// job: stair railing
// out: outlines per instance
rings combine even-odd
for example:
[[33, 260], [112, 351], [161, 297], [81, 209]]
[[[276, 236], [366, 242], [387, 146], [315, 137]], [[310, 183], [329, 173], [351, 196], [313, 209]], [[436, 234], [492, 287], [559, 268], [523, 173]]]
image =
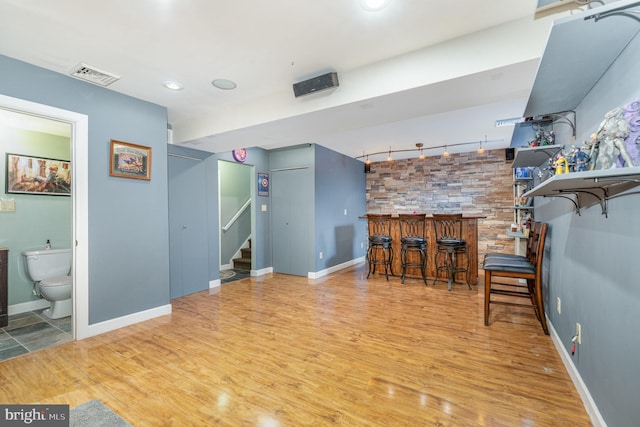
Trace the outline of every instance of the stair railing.
[[224, 232], [228, 231], [231, 227], [239, 218], [242, 214], [251, 204], [251, 199], [250, 197], [228, 222], [226, 225], [221, 228]]

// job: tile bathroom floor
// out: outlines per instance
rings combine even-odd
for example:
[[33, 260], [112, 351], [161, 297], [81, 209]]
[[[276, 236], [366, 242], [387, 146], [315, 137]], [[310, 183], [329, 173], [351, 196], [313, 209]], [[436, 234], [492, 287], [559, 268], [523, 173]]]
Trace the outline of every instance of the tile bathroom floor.
[[60, 319], [49, 319], [42, 313], [42, 309], [37, 311], [27, 312], [9, 316], [8, 326], [0, 329], [0, 361], [8, 359], [37, 350], [73, 340], [72, 333], [71, 316]]

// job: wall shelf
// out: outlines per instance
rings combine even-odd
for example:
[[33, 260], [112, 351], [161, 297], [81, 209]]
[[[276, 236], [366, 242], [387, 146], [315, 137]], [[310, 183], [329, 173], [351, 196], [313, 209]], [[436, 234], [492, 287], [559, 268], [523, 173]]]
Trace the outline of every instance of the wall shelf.
[[563, 149], [563, 145], [548, 145], [546, 146], [528, 148], [520, 148], [517, 150], [512, 164], [512, 168], [527, 167], [538, 167], [542, 165], [550, 159], [554, 157], [557, 153]]
[[[602, 215], [608, 216], [608, 200], [640, 185], [640, 166], [623, 168], [577, 172], [566, 174], [556, 175], [523, 194], [523, 197], [536, 197], [540, 196], [549, 197], [563, 197], [572, 201], [576, 208], [576, 213], [580, 214], [580, 209], [589, 205], [590, 201], [599, 203], [602, 209]], [[570, 195], [575, 197], [568, 197]]]
[[639, 31], [640, 27], [635, 19], [624, 17], [602, 19], [611, 11], [638, 5], [638, 1], [620, 0], [554, 21], [536, 76], [524, 114], [525, 117], [533, 117], [555, 112], [575, 110], [582, 100]]

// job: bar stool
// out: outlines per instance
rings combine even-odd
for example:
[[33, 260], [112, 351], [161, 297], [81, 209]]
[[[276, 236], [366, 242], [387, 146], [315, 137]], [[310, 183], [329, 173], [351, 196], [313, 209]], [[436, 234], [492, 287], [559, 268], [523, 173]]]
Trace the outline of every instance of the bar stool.
[[375, 273], [376, 265], [384, 265], [386, 278], [388, 282], [388, 274], [390, 270], [393, 276], [392, 265], [393, 253], [391, 231], [391, 225], [392, 223], [390, 214], [367, 214], [368, 224], [368, 242], [367, 259], [369, 267], [368, 278], [371, 273]]
[[[399, 221], [401, 240], [401, 251], [400, 256], [402, 268], [402, 272], [401, 283], [404, 283], [407, 267], [416, 267], [420, 268], [421, 273], [424, 284], [427, 285], [426, 274], [427, 250], [427, 241], [425, 237], [425, 215], [421, 215], [399, 214]], [[419, 255], [419, 260], [413, 261], [409, 261], [411, 251]]]
[[[448, 289], [450, 292], [457, 273], [465, 273], [465, 280], [469, 289], [472, 289], [468, 282], [469, 260], [467, 252], [466, 241], [462, 239], [462, 214], [433, 214], [433, 220], [436, 242], [437, 251], [434, 257], [436, 272], [434, 280], [434, 285], [438, 278], [438, 272], [443, 271], [447, 272]], [[458, 260], [459, 255], [467, 259], [462, 266], [459, 265]], [[438, 264], [439, 255], [443, 262]]]

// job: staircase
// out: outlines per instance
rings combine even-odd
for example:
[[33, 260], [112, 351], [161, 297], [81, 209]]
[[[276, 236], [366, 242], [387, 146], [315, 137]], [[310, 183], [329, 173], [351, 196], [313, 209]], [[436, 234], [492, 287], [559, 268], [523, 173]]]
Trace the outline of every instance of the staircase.
[[241, 248], [241, 258], [233, 258], [233, 269], [244, 270], [251, 270], [251, 258], [252, 254], [251, 243], [251, 239], [249, 239], [249, 248]]

